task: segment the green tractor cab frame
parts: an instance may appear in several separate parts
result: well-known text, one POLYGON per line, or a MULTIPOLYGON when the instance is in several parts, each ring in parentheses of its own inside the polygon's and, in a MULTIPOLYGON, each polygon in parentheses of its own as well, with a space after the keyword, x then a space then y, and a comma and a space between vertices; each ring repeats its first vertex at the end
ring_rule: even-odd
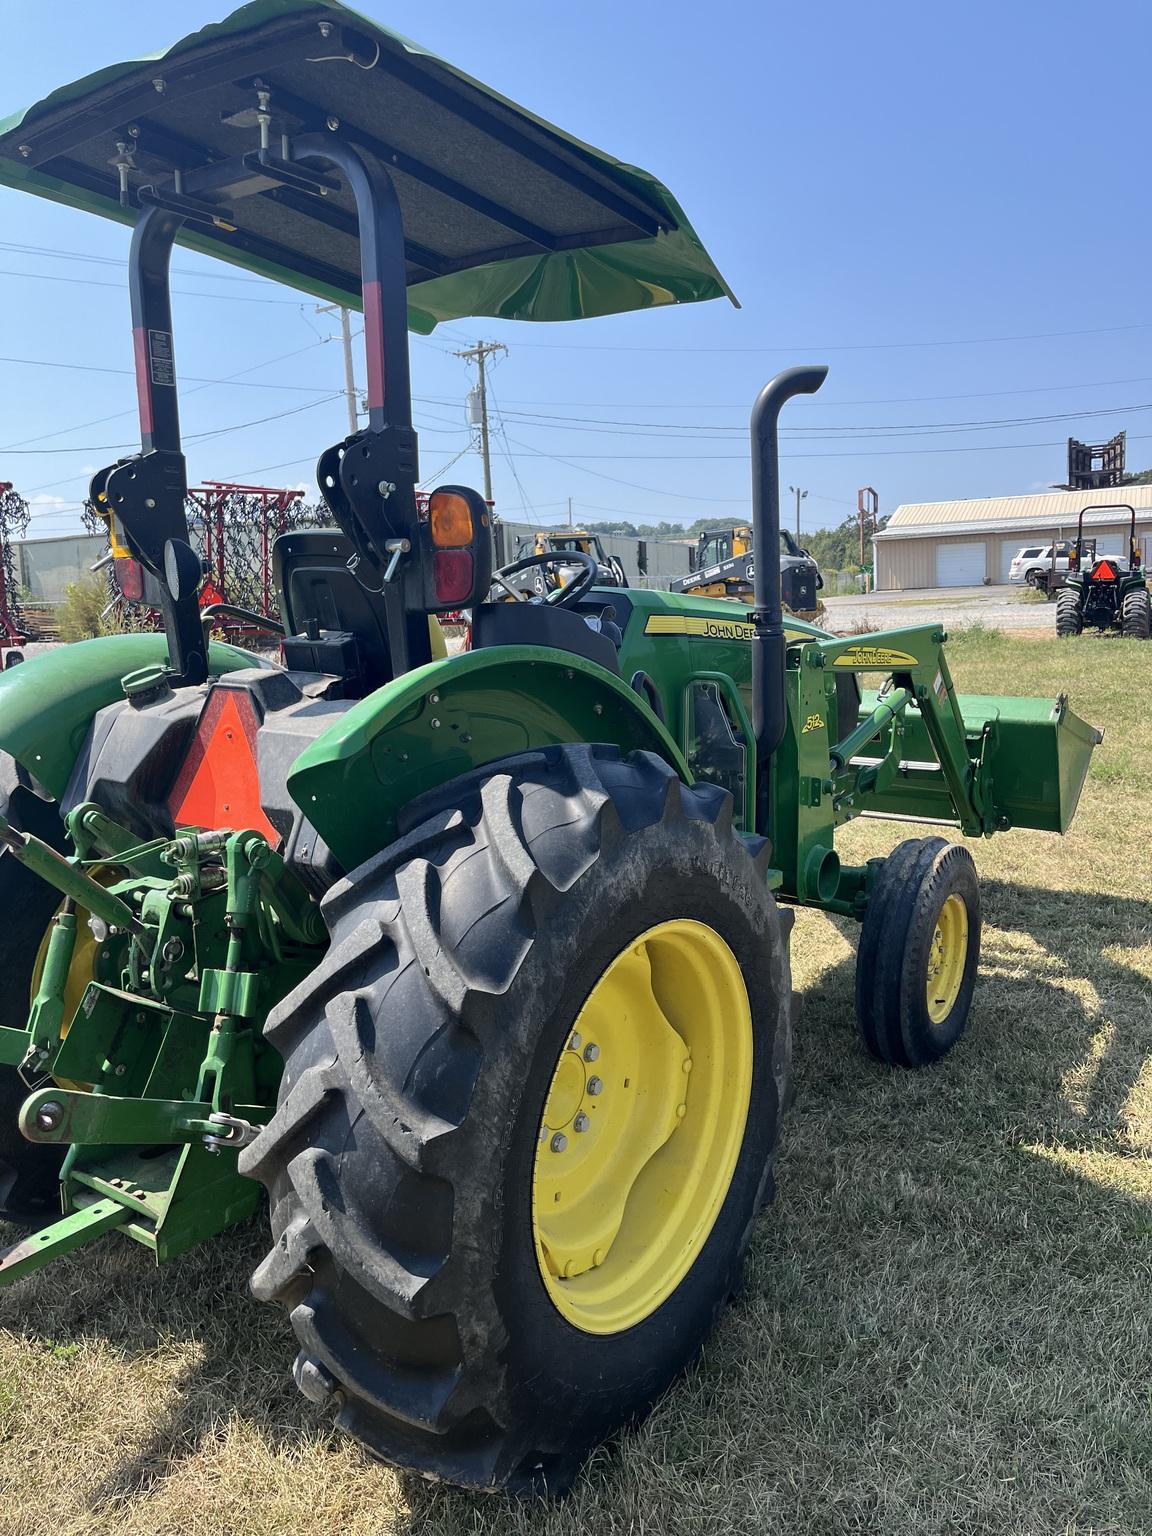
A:
MULTIPOLYGON (((751 608, 699 596, 595 586, 595 561, 541 601, 486 602, 493 574, 488 505, 469 487, 445 485, 420 498, 406 331, 470 313, 552 321, 731 295, 678 205, 660 182, 585 145, 334 0, 257 0, 160 55, 99 71, 0 126, 0 181, 131 224, 130 285, 142 451, 96 474, 90 494, 159 592, 165 635, 106 638, 33 659, 0 679, 0 897, 15 916, 0 944, 0 1197, 9 1211, 64 1213, 0 1257, 6 1282, 115 1229, 165 1261, 248 1216, 269 1189, 273 1240, 252 1289, 292 1314, 300 1389, 380 1456, 468 1487, 560 1492, 596 1445, 644 1413, 696 1354, 739 1276, 755 1217, 768 1198, 791 1061, 790 902, 861 919, 856 1015, 863 1045, 885 1063, 916 1068, 943 1058, 967 1024, 979 960, 980 896, 973 860, 961 844, 920 836, 858 866, 841 862, 835 832, 861 813, 946 824, 973 838, 1019 826, 1061 831, 1071 819, 1098 735, 1059 701, 958 697, 937 626, 842 640, 783 613, 779 560, 756 562, 751 608), (187 522, 168 267, 178 242, 363 311, 369 423, 319 454, 317 480, 337 528, 289 533, 275 547, 285 667, 206 643, 187 522), (433 659, 430 620, 471 607, 471 651, 433 659)), ((779 414, 821 388, 826 367, 786 369, 757 396, 750 419, 753 547, 780 548, 779 414)))
POLYGON ((1078 636, 1085 627, 1118 632, 1126 638, 1145 640, 1152 638, 1152 605, 1136 532, 1136 510, 1131 504, 1088 505, 1080 510, 1076 538, 1069 551, 1067 576, 1057 596, 1056 631, 1058 637, 1078 636), (1097 555, 1095 539, 1084 539, 1084 519, 1087 512, 1129 513, 1127 570, 1115 556, 1097 555))

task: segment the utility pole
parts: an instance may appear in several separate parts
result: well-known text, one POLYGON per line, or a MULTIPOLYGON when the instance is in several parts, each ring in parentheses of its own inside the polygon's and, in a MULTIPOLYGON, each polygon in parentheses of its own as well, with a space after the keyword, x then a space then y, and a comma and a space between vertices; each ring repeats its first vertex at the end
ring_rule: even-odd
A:
POLYGON ((790 486, 789 490, 795 494, 796 500, 796 534, 798 543, 801 536, 801 500, 808 497, 808 490, 795 486, 790 486))
POLYGON ((358 401, 353 362, 351 325, 350 312, 346 307, 335 305, 317 306, 316 312, 321 314, 338 313, 340 317, 344 359, 345 387, 349 429, 350 434, 354 434, 359 430, 358 411, 358 401))
POLYGON ((573 514, 573 500, 571 496, 567 497, 568 513, 568 525, 571 530, 574 527, 573 514))
POLYGON ((494 354, 507 352, 507 348, 500 343, 479 341, 474 347, 453 354, 466 362, 476 362, 478 370, 477 396, 479 411, 480 450, 483 464, 485 501, 493 503, 486 370, 487 359, 494 354))

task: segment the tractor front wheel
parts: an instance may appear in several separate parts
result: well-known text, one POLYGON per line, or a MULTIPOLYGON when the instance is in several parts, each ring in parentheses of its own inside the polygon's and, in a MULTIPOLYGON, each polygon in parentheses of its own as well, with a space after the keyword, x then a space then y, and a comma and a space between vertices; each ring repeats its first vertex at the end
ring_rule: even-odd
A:
POLYGON ((286 1062, 279 1111, 240 1163, 269 1187, 275 1246, 252 1280, 256 1296, 286 1305, 301 1345, 295 1375, 304 1394, 337 1410, 338 1422, 384 1459, 461 1486, 562 1493, 596 1444, 641 1417, 695 1355, 738 1282, 755 1215, 767 1195, 790 1058, 791 994, 785 923, 763 881, 767 846, 733 831, 730 796, 712 786, 687 787, 659 757, 578 745, 513 758, 426 795, 407 814, 403 838, 336 887, 323 903, 333 942, 325 963, 273 1013, 266 1031, 286 1062))
POLYGON ((1152 635, 1152 597, 1147 588, 1133 590, 1124 597, 1121 610, 1121 629, 1123 637, 1142 640, 1148 640, 1152 635))
POLYGON ((936 838, 905 840, 883 863, 871 893, 862 926, 856 969, 856 1016, 861 1039, 871 1054, 890 1065, 921 1067, 939 1060, 953 1047, 967 1024, 979 962, 981 911, 978 877, 968 849, 936 838))
POLYGON ((1081 635, 1083 628, 1083 618, 1079 595, 1075 589, 1065 588, 1060 591, 1056 600, 1055 620, 1057 637, 1069 637, 1081 635))

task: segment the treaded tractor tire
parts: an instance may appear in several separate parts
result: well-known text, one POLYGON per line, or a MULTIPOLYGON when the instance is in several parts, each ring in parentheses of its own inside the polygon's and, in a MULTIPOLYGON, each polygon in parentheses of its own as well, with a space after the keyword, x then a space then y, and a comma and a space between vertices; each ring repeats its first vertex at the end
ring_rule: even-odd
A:
MULTIPOLYGON (((28 1025, 31 982, 40 945, 61 898, 50 886, 4 852, 0 854, 0 955, 0 1026, 23 1029, 28 1025)), ((30 1092, 14 1067, 0 1066, 0 1214, 21 1219, 35 1219, 59 1209, 59 1171, 66 1149, 34 1145, 21 1136, 17 1124, 18 1111, 30 1092)), ((62 827, 56 806, 38 799, 30 790, 20 789, 13 796, 5 812, 12 824, 60 848, 63 843, 62 827)), ((0 753, 0 778, 16 777, 11 758, 0 753)))
POLYGON ((872 1055, 887 1064, 912 1068, 929 1065, 941 1059, 952 1048, 966 1027, 978 970, 981 928, 981 904, 978 876, 968 849, 936 837, 906 840, 884 861, 874 886, 862 926, 856 967, 856 1017, 861 1040, 872 1055), (939 917, 949 895, 961 899, 967 914, 967 948, 958 993, 945 1018, 934 1021, 929 1012, 927 994, 929 957, 939 917))
POLYGON ((754 1218, 771 1185, 778 1117, 790 1069, 792 997, 786 936, 791 924, 763 885, 768 845, 733 832, 730 795, 712 785, 686 786, 658 756, 595 746, 559 746, 506 760, 425 795, 408 809, 398 842, 335 887, 322 903, 333 945, 319 968, 272 1012, 265 1033, 286 1059, 278 1113, 239 1162, 270 1189, 274 1247, 252 1278, 255 1295, 286 1306, 301 1345, 294 1376, 306 1397, 336 1409, 339 1424, 385 1460, 464 1487, 555 1494, 565 1491, 592 1449, 622 1426, 637 1421, 694 1357, 739 1280, 754 1218), (626 1331, 600 1335, 571 1326, 550 1299, 537 1265, 532 1226, 532 1176, 547 1088, 587 994, 623 947, 656 925, 680 917, 709 924, 739 961, 751 1005, 753 1059, 746 1131, 709 1237, 668 1299, 626 1331))
POLYGON ((1073 589, 1064 588, 1057 594, 1055 620, 1057 637, 1069 637, 1081 635, 1083 628, 1083 618, 1078 593, 1073 589))
POLYGON ((1152 594, 1146 588, 1135 590, 1127 594, 1123 600, 1121 612, 1121 630, 1124 637, 1133 639, 1148 640, 1152 635, 1152 594))

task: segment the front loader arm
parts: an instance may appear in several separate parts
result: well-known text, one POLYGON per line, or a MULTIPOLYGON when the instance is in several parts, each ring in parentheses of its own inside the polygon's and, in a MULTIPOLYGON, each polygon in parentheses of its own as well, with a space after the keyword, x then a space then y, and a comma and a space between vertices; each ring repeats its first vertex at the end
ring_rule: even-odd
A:
POLYGON ((791 646, 788 652, 788 731, 775 760, 768 832, 783 873, 782 895, 846 915, 863 916, 874 871, 868 866, 842 866, 832 847, 836 828, 859 815, 949 825, 973 837, 1021 826, 1062 833, 1071 821, 1099 732, 1074 716, 1063 696, 1053 700, 957 695, 944 652, 946 635, 934 625, 857 638, 817 640, 791 646), (836 721, 834 678, 847 673, 880 684, 877 692, 864 692, 857 721, 841 736, 836 721))

